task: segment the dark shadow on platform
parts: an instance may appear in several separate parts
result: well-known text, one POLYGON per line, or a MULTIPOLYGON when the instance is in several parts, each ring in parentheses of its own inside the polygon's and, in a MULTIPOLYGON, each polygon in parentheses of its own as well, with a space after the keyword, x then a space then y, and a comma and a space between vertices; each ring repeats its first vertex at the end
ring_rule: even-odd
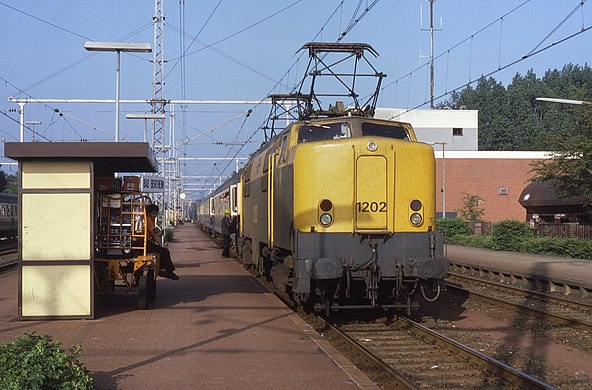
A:
MULTIPOLYGON (((261 294, 262 291, 258 289, 252 277, 247 275, 184 275, 180 274, 180 280, 176 281, 161 278, 157 278, 156 297, 154 302, 148 305, 148 310, 156 310, 160 308, 169 307, 182 303, 184 304, 202 301, 214 296, 231 293, 254 294, 261 294)), ((95 318, 99 319, 138 310, 138 294, 136 288, 132 292, 118 291, 114 293, 95 295, 95 318)))

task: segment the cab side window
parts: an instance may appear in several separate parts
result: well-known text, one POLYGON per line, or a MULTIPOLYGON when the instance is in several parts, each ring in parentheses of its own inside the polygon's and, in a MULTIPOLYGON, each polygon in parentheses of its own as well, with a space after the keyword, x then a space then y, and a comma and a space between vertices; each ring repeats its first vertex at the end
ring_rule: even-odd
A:
POLYGON ((281 148, 280 153, 279 159, 279 163, 284 163, 286 158, 288 145, 287 138, 288 140, 288 134, 287 134, 283 136, 280 147, 281 148))

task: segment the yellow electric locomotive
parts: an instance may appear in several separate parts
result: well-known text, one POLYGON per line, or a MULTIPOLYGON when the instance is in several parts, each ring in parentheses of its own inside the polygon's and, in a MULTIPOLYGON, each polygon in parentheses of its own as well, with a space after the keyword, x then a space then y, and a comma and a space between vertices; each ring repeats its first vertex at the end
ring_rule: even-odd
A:
MULTIPOLYGON (((270 139, 251 158, 240 175, 240 183, 237 189, 239 226, 236 248, 244 263, 252 265, 269 278, 279 290, 286 292, 297 302, 326 313, 342 308, 402 308, 410 312, 414 294, 421 291, 427 299, 435 299, 447 270, 447 263, 443 257, 443 236, 435 231, 435 164, 433 147, 418 141, 410 123, 373 119, 381 79, 386 76, 373 68, 368 74, 359 74, 359 61, 366 61, 365 52, 378 55, 368 44, 309 43, 304 46, 311 58, 306 74, 312 78, 310 93, 302 93, 303 81, 298 92, 287 95, 271 95, 273 107, 283 110, 279 115, 272 107, 271 125, 263 128, 271 131, 270 139), (378 85, 366 104, 361 104, 353 88, 362 76, 378 77, 378 85), (344 95, 317 93, 319 77, 329 74, 339 79, 338 85, 347 87, 344 95), (355 60, 353 72, 334 70, 331 66, 344 64, 342 58, 329 64, 329 58, 336 53, 355 60), (350 98, 354 101, 346 106, 341 100, 323 110, 321 100, 325 96, 350 98), (295 120, 276 135, 275 120, 295 120), (351 77, 351 88, 344 80, 351 77)), ((215 196, 204 202, 203 217, 211 217, 216 213, 204 204, 216 201, 215 196)), ((231 191, 234 181, 217 192, 231 191)))
POLYGON ((417 142, 411 124, 355 116, 338 115, 332 118, 296 122, 284 130, 253 157, 246 167, 241 181, 243 200, 241 214, 242 250, 243 261, 252 263, 271 278, 276 286, 291 293, 296 301, 310 304, 329 313, 330 309, 371 306, 411 308, 411 297, 422 281, 444 278, 447 267, 442 255, 443 239, 435 230, 435 166, 433 148, 429 145, 417 142))

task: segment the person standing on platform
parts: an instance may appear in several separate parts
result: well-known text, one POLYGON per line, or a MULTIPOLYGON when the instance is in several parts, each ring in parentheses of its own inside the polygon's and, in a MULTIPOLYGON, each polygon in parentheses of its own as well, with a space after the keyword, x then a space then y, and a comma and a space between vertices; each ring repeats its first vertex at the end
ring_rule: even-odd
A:
POLYGON ((230 238, 232 222, 230 219, 230 210, 226 209, 224 212, 224 216, 221 222, 221 233, 223 237, 223 249, 222 256, 227 258, 230 257, 229 251, 231 242, 230 238))
POLYGON ((179 280, 179 276, 174 273, 175 267, 171 258, 170 251, 166 248, 161 246, 160 241, 159 230, 156 226, 155 221, 159 211, 158 205, 153 204, 146 207, 147 220, 146 224, 147 234, 147 253, 155 252, 160 255, 160 265, 159 276, 174 280, 179 280))

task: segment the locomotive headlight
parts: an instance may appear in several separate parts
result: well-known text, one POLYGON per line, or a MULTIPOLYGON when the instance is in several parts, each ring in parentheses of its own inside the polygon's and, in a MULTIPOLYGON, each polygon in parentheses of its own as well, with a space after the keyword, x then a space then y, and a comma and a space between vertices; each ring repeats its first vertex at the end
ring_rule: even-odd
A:
POLYGON ((325 226, 329 226, 332 222, 332 217, 331 215, 327 213, 323 213, 320 217, 320 223, 325 226))
POLYGON ((410 217, 410 221, 413 225, 417 226, 421 224, 422 222, 422 216, 418 213, 412 213, 410 217))
POLYGON ((376 142, 372 140, 367 143, 367 149, 372 152, 376 151, 378 148, 378 146, 376 142))
POLYGON ((333 206, 332 202, 328 199, 324 199, 320 204, 319 206, 322 211, 327 212, 331 210, 333 206))
POLYGON ((420 200, 416 199, 410 203, 410 208, 414 211, 420 211, 422 207, 422 204, 420 200))

